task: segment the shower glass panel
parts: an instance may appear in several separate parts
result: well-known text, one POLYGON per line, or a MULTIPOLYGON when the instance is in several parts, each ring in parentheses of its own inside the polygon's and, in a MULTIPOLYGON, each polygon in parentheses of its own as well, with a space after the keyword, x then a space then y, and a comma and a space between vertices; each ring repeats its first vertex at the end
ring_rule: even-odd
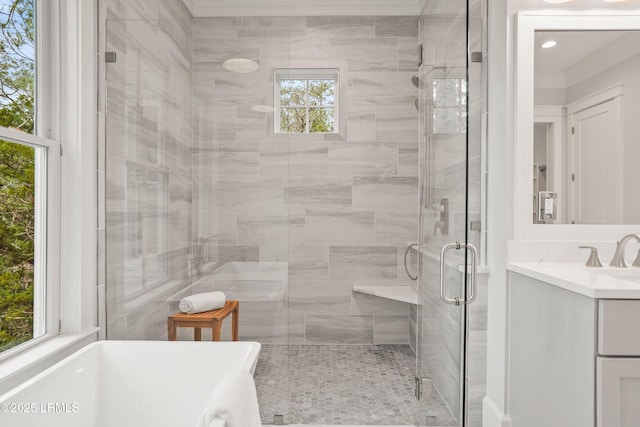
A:
POLYGON ((337 81, 328 102, 315 101, 316 105, 337 103, 335 126, 325 133, 290 134, 288 142, 287 198, 289 227, 289 386, 291 403, 285 423, 308 425, 415 425, 414 383, 415 357, 412 349, 410 303, 396 298, 413 286, 403 267, 403 256, 408 242, 416 242, 418 231, 418 115, 414 103, 419 93, 411 78, 417 74, 418 16, 313 16, 289 18, 291 31, 290 60, 298 78, 303 77, 302 71, 312 75, 336 73, 337 81), (382 298, 371 293, 381 289, 392 289, 395 298, 382 298))
MULTIPOLYGON (((184 296, 217 290, 240 302, 239 338, 267 344, 288 344, 288 245, 288 227, 284 188, 288 166, 288 135, 273 137, 272 112, 264 106, 273 105, 273 66, 288 67, 289 26, 286 18, 279 30, 261 28, 259 19, 199 18, 184 20, 107 20, 105 52, 110 52, 106 66, 106 166, 107 338, 112 339, 167 339, 167 316, 178 311, 178 303, 184 296), (258 64, 258 70, 246 74, 224 64, 231 58, 248 59, 258 64)), ((178 329, 178 339, 193 340, 193 329, 178 329)), ((223 322, 222 340, 230 340, 230 319, 223 322)), ((202 340, 211 339, 210 330, 202 330, 202 340)))
POLYGON ((287 395, 288 379, 289 308, 288 261, 289 230, 286 187, 289 164, 289 135, 274 133, 274 68, 289 68, 289 47, 290 31, 288 18, 229 17, 225 18, 195 18, 193 33, 194 47, 193 70, 194 103, 194 266, 197 270, 194 291, 221 290, 230 298, 240 300, 240 339, 260 342, 263 346, 255 375, 263 424, 273 424, 275 417, 287 414, 290 400, 278 398, 287 395), (258 70, 244 73, 234 71, 228 60, 241 58, 252 62, 243 61, 258 70))
POLYGON ((195 18, 193 22, 193 110, 194 232, 194 270, 198 278, 193 285, 195 291, 222 290, 228 298, 240 300, 240 339, 261 342, 264 346, 288 344, 287 291, 287 255, 288 233, 283 171, 287 170, 287 136, 273 137, 273 77, 273 65, 288 67, 289 28, 285 19, 280 27, 265 27, 259 18, 195 18), (229 59, 244 59, 248 70, 237 70, 229 59), (285 147, 279 157, 274 147, 285 147), (271 160, 271 169, 265 159, 271 160))
POLYGON ((190 263, 192 248, 192 193, 191 70, 190 22, 186 21, 168 20, 107 20, 104 51, 111 53, 105 67, 106 89, 105 171, 106 175, 106 336, 110 339, 166 339, 166 322, 171 310, 171 296, 189 286, 191 278, 190 263))
POLYGON ((472 307, 475 273, 472 263, 479 262, 473 248, 480 248, 480 233, 475 231, 480 219, 480 133, 482 64, 471 64, 470 52, 481 51, 482 11, 483 7, 479 1, 464 1, 436 0, 427 3, 420 18, 420 42, 422 46, 422 63, 419 68, 420 88, 420 150, 421 188, 420 217, 420 264, 417 348, 417 374, 422 394, 418 404, 418 425, 481 426, 478 396, 471 396, 468 388, 469 311, 472 307))
MULTIPOLYGON (((176 19, 109 19, 105 30, 106 73, 106 338, 167 340, 167 317, 177 311, 181 297, 217 290, 240 302, 239 340, 260 341, 262 349, 255 376, 263 424, 416 424, 413 377, 425 378, 417 413, 420 425, 466 425, 465 369, 467 309, 439 302, 439 259, 442 246, 449 242, 478 243, 480 233, 470 232, 469 222, 479 220, 479 113, 470 107, 479 99, 479 68, 467 67, 467 34, 478 36, 464 1, 433 0, 421 16, 243 17, 176 19), (334 94, 314 102, 311 83, 304 85, 315 124, 333 106, 326 132, 300 134, 275 132, 277 69, 317 76, 318 71, 335 75, 334 94), (396 296, 417 287, 404 271, 403 258, 408 243, 420 242, 420 276, 417 295, 422 304, 396 296), (359 291, 370 287, 397 290, 390 299, 359 291), (236 58, 247 67, 241 73, 228 63, 236 58), (417 44, 423 44, 422 66, 418 66, 417 44)), ((450 250, 445 268, 449 294, 463 296, 467 287, 464 250, 450 250)), ((193 340, 193 330, 178 329, 178 340, 193 340)), ((230 340, 230 319, 223 322, 222 340, 230 340)), ((201 339, 210 340, 210 332, 204 329, 201 339)))

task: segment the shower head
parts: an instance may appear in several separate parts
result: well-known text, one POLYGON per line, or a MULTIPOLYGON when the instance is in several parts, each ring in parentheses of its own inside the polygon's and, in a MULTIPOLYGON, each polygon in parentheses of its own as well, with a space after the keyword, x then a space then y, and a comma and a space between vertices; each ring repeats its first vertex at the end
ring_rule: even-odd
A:
POLYGON ((415 75, 411 77, 411 81, 413 85, 417 88, 419 88, 419 77, 415 75))

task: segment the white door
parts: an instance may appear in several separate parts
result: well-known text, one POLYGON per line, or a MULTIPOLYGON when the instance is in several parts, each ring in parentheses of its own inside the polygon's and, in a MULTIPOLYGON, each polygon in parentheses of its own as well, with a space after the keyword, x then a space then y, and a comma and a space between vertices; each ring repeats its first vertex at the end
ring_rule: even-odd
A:
POLYGON ((570 220, 577 224, 612 224, 621 223, 622 217, 622 199, 615 196, 621 191, 621 166, 618 162, 620 146, 617 139, 618 125, 620 114, 620 102, 618 97, 608 101, 582 110, 573 114, 571 118, 571 145, 570 168, 571 174, 569 178, 571 215, 570 220))

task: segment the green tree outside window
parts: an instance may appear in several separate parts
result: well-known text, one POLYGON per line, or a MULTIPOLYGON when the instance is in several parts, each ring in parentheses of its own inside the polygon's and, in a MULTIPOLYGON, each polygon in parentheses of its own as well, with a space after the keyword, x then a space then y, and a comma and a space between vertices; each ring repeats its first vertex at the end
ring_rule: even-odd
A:
MULTIPOLYGON (((20 144, 0 140, 0 352, 33 338, 34 231, 35 172, 34 149, 20 144)), ((34 0, 0 0, 0 126, 14 129, 29 133, 34 131, 35 25, 35 15, 34 0)))
POLYGON ((330 133, 335 132, 335 99, 336 81, 331 79, 280 79, 280 132, 287 133, 330 133))

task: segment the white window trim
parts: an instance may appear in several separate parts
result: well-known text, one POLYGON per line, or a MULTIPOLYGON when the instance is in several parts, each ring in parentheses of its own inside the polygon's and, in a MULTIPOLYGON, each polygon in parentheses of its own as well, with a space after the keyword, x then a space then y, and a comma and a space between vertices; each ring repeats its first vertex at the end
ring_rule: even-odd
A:
MULTIPOLYGON (((47 147, 52 159, 57 152, 57 164, 50 164, 47 174, 56 174, 59 185, 56 194, 50 193, 48 209, 58 214, 52 225, 60 237, 48 240, 49 257, 46 262, 54 264, 47 271, 58 280, 59 289, 47 293, 47 304, 51 304, 48 333, 43 338, 32 340, 0 354, 0 394, 16 384, 19 378, 27 378, 36 374, 79 348, 97 339, 97 171, 97 65, 98 3, 84 0, 40 0, 36 14, 44 13, 49 19, 40 19, 39 33, 54 45, 41 54, 39 61, 50 61, 51 68, 45 68, 42 63, 36 72, 47 73, 50 91, 46 96, 39 92, 37 106, 40 117, 49 117, 48 122, 36 122, 38 136, 29 135, 27 143, 47 147), (40 108, 48 109, 53 113, 41 115, 40 108), (41 29, 40 24, 45 22, 51 24, 41 29), (60 157, 60 147, 64 147, 64 155, 60 157)), ((15 141, 15 134, 4 128, 0 136, 15 141)), ((20 141, 25 136, 18 131, 20 141)))
MULTIPOLYGON (((340 72, 339 68, 328 68, 324 69, 318 68, 283 68, 274 70, 274 133, 279 134, 307 135, 320 134, 338 134, 340 127, 340 72), (333 132, 312 132, 296 133, 291 133, 281 132, 280 125, 281 110, 280 97, 280 81, 293 79, 308 80, 335 80, 334 101, 333 107, 334 111, 334 123, 333 132)), ((322 109, 322 106, 317 107, 322 109)))
POLYGON ((55 37, 58 21, 56 2, 44 1, 36 2, 36 58, 35 81, 36 112, 35 135, 12 129, 0 127, 0 139, 27 146, 43 149, 47 154, 38 149, 35 153, 35 218, 34 225, 36 230, 43 230, 44 234, 37 232, 34 244, 34 321, 33 328, 34 338, 0 353, 0 361, 8 359, 58 335, 59 315, 59 303, 60 203, 60 143, 52 138, 55 99, 57 87, 56 81, 58 74, 53 59, 58 51, 58 43, 55 37))
POLYGON ((34 245, 34 286, 41 285, 34 289, 34 338, 12 348, 0 353, 0 361, 29 348, 45 339, 49 338, 58 334, 59 304, 58 305, 59 285, 58 269, 59 261, 59 239, 60 155, 59 144, 53 140, 11 129, 0 127, 0 139, 27 146, 39 148, 46 150, 46 154, 36 151, 35 168, 35 230, 46 230, 44 235, 37 233, 34 245), (44 317, 37 318, 38 314, 44 313, 44 317))

